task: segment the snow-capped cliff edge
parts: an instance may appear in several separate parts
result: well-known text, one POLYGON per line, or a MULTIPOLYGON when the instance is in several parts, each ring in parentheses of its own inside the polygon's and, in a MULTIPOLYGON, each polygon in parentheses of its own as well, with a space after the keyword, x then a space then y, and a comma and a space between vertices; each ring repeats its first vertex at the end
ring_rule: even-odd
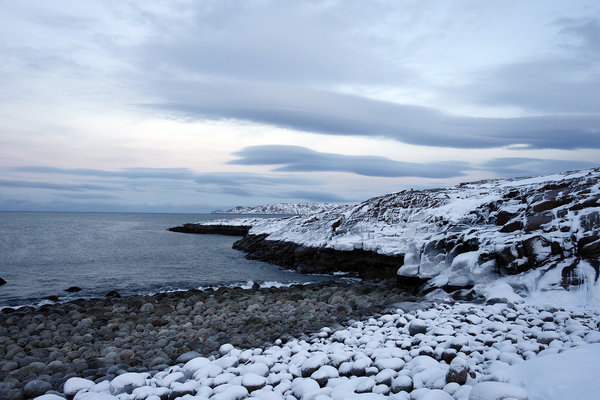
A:
MULTIPOLYGON (((304 251, 308 248, 347 251, 359 250, 403 260, 396 270, 400 278, 416 278, 428 280, 428 287, 469 287, 508 276, 519 277, 511 281, 513 287, 521 285, 525 291, 542 284, 546 289, 575 286, 597 280, 600 267, 600 168, 532 178, 501 179, 462 184, 453 188, 416 191, 404 191, 370 199, 355 206, 338 207, 321 213, 285 219, 256 221, 245 240, 260 238, 263 242, 259 258, 269 261, 265 247, 290 243, 304 251)), ((252 250, 239 245, 253 257, 252 250)))

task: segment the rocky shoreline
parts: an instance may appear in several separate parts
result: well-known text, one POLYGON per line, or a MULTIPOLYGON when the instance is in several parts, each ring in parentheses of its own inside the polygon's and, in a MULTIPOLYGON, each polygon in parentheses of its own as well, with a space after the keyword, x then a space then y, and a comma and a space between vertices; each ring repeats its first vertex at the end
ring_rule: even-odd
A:
MULTIPOLYGON (((247 253, 246 258, 267 262, 294 270, 299 273, 331 274, 337 272, 347 272, 364 279, 397 279, 397 269, 404 264, 404 255, 386 255, 371 251, 359 249, 344 251, 327 248, 309 247, 290 242, 267 240, 268 235, 262 234, 256 235, 248 233, 253 226, 247 225, 229 225, 223 224, 213 225, 193 223, 189 223, 182 226, 172 227, 167 230, 174 232, 197 234, 220 234, 243 237, 233 244, 233 248, 247 253)), ((427 280, 406 278, 397 283, 402 287, 408 290, 416 291, 427 280)))
POLYGON ((353 273, 363 279, 395 279, 398 269, 404 262, 404 255, 384 255, 371 251, 356 249, 349 251, 342 251, 329 248, 320 248, 304 246, 289 242, 267 240, 267 235, 255 235, 249 234, 234 243, 233 248, 247 253, 247 258, 268 262, 284 267, 291 268, 300 273, 331 273, 340 271, 353 273))
POLYGON ((216 355, 221 345, 228 343, 240 348, 264 347, 279 339, 283 341, 316 333, 323 327, 338 328, 352 320, 375 316, 394 303, 417 299, 386 281, 349 283, 340 282, 308 285, 295 285, 288 288, 224 288, 158 294, 151 296, 108 297, 101 299, 83 299, 61 304, 44 305, 38 308, 24 307, 18 309, 4 308, 0 315, 0 398, 10 400, 33 398, 49 391, 61 392, 64 381, 75 376, 97 381, 109 380, 125 372, 159 372, 170 365, 187 361, 190 357, 216 355))
POLYGON ((217 234, 231 236, 242 236, 247 235, 252 226, 237 225, 205 225, 193 223, 188 223, 181 226, 168 228, 169 231, 174 232, 198 234, 217 234))

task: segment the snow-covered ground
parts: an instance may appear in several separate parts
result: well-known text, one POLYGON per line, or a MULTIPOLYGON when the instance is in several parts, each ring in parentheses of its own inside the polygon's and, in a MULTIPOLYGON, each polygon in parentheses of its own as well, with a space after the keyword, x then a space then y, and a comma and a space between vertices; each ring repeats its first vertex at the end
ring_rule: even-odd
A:
MULTIPOLYGON (((219 357, 197 357, 151 376, 146 373, 127 373, 97 384, 81 378, 72 378, 65 383, 64 392, 76 400, 154 400, 179 398, 183 400, 280 399, 324 400, 328 399, 477 400, 526 399, 532 400, 597 399, 600 387, 596 374, 600 365, 600 316, 598 312, 571 304, 564 308, 548 305, 503 303, 487 304, 455 303, 438 297, 436 303, 401 303, 396 310, 375 318, 354 323, 345 329, 334 332, 325 327, 309 340, 293 340, 263 349, 239 350, 230 345, 222 345, 219 357)), ((37 400, 58 400, 58 395, 44 395, 37 400)), ((586 293, 574 292, 575 297, 586 293)))
POLYGON ((401 192, 371 199, 354 206, 341 206, 325 212, 296 217, 253 221, 250 234, 268 234, 267 240, 289 242, 307 246, 345 250, 362 249, 389 255, 404 254, 404 264, 398 267, 398 276, 428 278, 430 287, 473 287, 482 295, 491 283, 501 278, 521 296, 530 296, 572 285, 577 286, 587 281, 595 281, 600 267, 600 168, 541 177, 477 182, 446 189, 401 192))

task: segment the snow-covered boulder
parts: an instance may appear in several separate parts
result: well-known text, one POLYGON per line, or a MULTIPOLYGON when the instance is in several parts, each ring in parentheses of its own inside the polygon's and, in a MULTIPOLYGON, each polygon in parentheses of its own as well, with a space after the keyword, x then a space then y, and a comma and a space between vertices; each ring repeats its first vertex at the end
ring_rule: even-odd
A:
POLYGON ((86 389, 92 389, 96 384, 92 381, 87 379, 76 377, 72 377, 65 382, 63 386, 63 393, 68 396, 73 396, 81 390, 86 389))
POLYGON ((125 373, 114 378, 110 383, 110 393, 115 396, 120 394, 127 393, 131 393, 135 388, 139 387, 144 386, 149 375, 148 373, 140 373, 128 372, 130 373, 125 373))

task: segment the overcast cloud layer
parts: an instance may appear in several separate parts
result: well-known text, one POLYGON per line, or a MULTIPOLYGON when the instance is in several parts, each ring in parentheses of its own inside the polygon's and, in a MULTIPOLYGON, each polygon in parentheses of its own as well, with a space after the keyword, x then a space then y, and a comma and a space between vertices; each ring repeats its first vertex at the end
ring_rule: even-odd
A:
POLYGON ((496 177, 534 175, 598 166, 600 151, 600 5, 593 1, 413 1, 169 1, 0 1, 0 52, 0 174, 0 209, 200 211, 268 202, 319 201, 351 202, 409 187, 449 186, 462 181, 496 177))

